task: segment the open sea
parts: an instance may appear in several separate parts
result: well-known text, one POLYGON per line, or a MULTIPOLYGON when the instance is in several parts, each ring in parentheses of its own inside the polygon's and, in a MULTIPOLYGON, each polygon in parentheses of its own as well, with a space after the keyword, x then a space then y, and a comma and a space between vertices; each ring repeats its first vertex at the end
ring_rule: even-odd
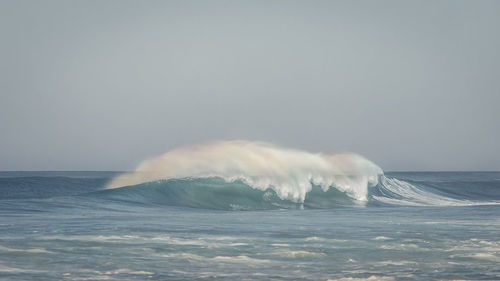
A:
POLYGON ((227 181, 220 178, 186 178, 155 181, 113 189, 104 188, 119 172, 0 172, 0 280, 392 280, 500 280, 500 172, 388 172, 380 176, 377 185, 368 188, 366 200, 356 200, 341 190, 331 188, 325 191, 318 187, 313 188, 302 201, 284 199, 273 189, 254 189, 241 180, 227 181))

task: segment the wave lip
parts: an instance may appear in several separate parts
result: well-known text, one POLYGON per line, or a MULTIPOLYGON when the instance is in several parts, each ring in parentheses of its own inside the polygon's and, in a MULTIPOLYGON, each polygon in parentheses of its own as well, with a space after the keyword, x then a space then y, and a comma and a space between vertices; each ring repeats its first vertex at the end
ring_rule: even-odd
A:
POLYGON ((159 156, 148 159, 141 163, 134 172, 125 174, 117 177, 108 184, 107 188, 115 188, 133 185, 137 185, 161 180, 182 179, 221 178, 228 183, 240 181, 254 189, 264 191, 271 189, 280 199, 298 203, 304 203, 307 194, 316 186, 326 192, 332 187, 358 201, 368 201, 368 188, 378 185, 379 176, 384 173, 377 165, 356 154, 335 154, 314 153, 293 149, 284 148, 264 142, 239 141, 219 141, 206 144, 186 146, 175 149, 159 156))

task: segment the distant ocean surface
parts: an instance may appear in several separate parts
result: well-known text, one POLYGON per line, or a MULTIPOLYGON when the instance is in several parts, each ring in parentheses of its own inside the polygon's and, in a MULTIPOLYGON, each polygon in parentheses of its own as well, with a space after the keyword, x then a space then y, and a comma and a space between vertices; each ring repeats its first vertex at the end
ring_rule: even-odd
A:
POLYGON ((356 200, 344 190, 331 188, 326 191, 316 186, 305 195, 305 200, 288 200, 272 189, 256 189, 239 180, 229 181, 219 178, 184 178, 154 181, 113 189, 105 189, 108 183, 121 173, 113 172, 0 172, 0 280, 9 280, 437 280, 500 280, 500 172, 394 172, 381 175, 376 185, 368 188, 366 200, 356 200))

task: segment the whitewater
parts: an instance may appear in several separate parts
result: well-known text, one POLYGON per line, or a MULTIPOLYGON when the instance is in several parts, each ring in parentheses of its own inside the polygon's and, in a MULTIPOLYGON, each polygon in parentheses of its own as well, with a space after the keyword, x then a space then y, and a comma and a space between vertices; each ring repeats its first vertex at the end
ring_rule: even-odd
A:
POLYGON ((500 172, 384 172, 378 165, 359 155, 349 153, 335 154, 303 151, 267 143, 239 141, 221 141, 183 146, 144 160, 131 172, 70 172, 66 171, 28 172, 0 172, 0 280, 324 280, 500 280, 500 172))

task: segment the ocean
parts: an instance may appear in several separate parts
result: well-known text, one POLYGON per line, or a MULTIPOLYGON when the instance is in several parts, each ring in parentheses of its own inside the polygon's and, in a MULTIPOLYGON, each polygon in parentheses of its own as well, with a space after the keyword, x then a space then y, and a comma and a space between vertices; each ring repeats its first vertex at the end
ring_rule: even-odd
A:
POLYGON ((115 189, 106 189, 107 185, 121 173, 115 172, 0 172, 0 280, 9 280, 496 280, 500 279, 500 172, 387 172, 381 175, 376 185, 368 188, 366 201, 354 199, 346 192, 332 187, 326 191, 315 185, 303 200, 283 199, 272 189, 256 189, 240 180, 228 181, 221 178, 186 178, 159 180, 115 189))

